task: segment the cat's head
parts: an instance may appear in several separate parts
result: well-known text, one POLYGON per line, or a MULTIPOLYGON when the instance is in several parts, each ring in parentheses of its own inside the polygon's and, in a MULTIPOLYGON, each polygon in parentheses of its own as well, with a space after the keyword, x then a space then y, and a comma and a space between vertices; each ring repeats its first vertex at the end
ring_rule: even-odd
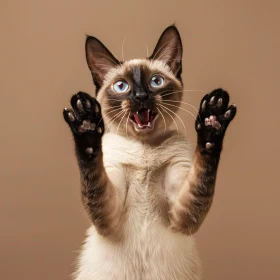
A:
POLYGON ((124 61, 118 61, 106 47, 96 38, 89 36, 86 41, 86 54, 87 62, 91 72, 96 89, 97 98, 101 105, 106 129, 123 135, 141 137, 152 137, 164 133, 170 126, 175 117, 174 113, 176 112, 182 98, 182 90, 183 88, 181 76, 182 70, 182 42, 178 31, 175 26, 169 26, 162 34, 152 54, 149 58, 124 61))

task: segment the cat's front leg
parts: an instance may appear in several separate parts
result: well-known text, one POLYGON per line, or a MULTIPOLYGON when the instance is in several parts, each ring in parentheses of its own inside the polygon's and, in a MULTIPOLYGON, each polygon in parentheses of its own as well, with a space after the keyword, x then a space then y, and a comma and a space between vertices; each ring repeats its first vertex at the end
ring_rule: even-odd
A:
POLYGON ((116 191, 106 173, 103 163, 103 157, 101 141, 104 131, 104 124, 101 113, 101 107, 97 100, 85 93, 80 92, 72 96, 71 101, 72 109, 65 108, 63 112, 65 121, 67 122, 72 132, 74 139, 77 159, 80 170, 81 178, 81 184, 82 200, 87 211, 93 223, 96 227, 99 233, 103 235, 108 235, 112 234, 117 230, 121 215, 120 206, 116 191))
POLYGON ((197 141, 197 146, 192 167, 184 185, 180 190, 178 198, 172 207, 170 212, 171 216, 171 222, 174 229, 187 234, 192 234, 198 230, 210 208, 214 193, 217 171, 225 133, 228 126, 235 116, 236 112, 236 106, 232 105, 228 107, 229 100, 229 96, 227 92, 221 89, 217 89, 203 98, 200 105, 199 114, 196 121, 197 141))

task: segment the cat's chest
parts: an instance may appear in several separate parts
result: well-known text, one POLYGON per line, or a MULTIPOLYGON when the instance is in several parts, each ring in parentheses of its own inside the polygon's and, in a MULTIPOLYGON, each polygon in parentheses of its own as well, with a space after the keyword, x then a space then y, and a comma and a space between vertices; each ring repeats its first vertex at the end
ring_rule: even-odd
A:
POLYGON ((161 216, 167 214, 167 202, 166 198, 170 187, 175 190, 181 186, 175 182, 187 173, 188 166, 184 167, 176 168, 176 173, 171 168, 175 163, 182 162, 190 163, 188 146, 186 141, 179 141, 178 138, 171 139, 157 146, 149 146, 137 141, 133 141, 129 139, 110 134, 105 137, 103 142, 104 164, 108 175, 118 192, 120 199, 129 215, 135 215, 136 220, 142 221, 151 216, 161 216), (175 179, 172 175, 177 174, 175 179))
POLYGON ((133 247, 138 249, 142 252, 149 249, 149 247, 158 233, 169 227, 169 205, 168 196, 170 191, 176 193, 180 185, 176 183, 178 179, 186 174, 188 167, 184 168, 178 168, 176 173, 171 170, 175 162, 189 162, 189 156, 187 148, 180 142, 171 141, 156 147, 150 147, 137 142, 132 142, 126 139, 112 137, 108 139, 103 143, 104 163, 108 176, 116 188, 123 208, 123 233, 126 237, 128 244, 133 243, 133 247), (177 174, 174 178, 173 174, 177 174))
POLYGON ((107 138, 103 145, 104 163, 107 173, 117 189, 125 189, 127 198, 136 203, 146 203, 153 194, 155 189, 162 187, 162 180, 164 176, 167 163, 169 162, 170 156, 168 156, 167 148, 155 147, 151 147, 135 141, 130 141, 127 139, 110 137, 110 139, 107 138))
POLYGON ((120 148, 110 149, 109 154, 104 156, 104 162, 107 173, 115 186, 119 190, 125 190, 127 198, 136 204, 138 203, 142 204, 148 202, 156 189, 163 187, 163 179, 165 174, 166 164, 166 160, 164 156, 159 154, 156 149, 152 149, 139 145, 135 145, 135 147, 130 147, 127 149, 120 148))
POLYGON ((133 183, 134 182, 144 183, 152 177, 148 175, 152 173, 156 173, 157 170, 162 169, 162 166, 169 162, 172 153, 168 151, 171 147, 152 147, 139 142, 130 140, 123 137, 117 137, 114 135, 105 135, 107 136, 103 141, 103 146, 104 162, 105 168, 109 170, 115 169, 115 171, 121 173, 125 176, 127 181, 133 183))

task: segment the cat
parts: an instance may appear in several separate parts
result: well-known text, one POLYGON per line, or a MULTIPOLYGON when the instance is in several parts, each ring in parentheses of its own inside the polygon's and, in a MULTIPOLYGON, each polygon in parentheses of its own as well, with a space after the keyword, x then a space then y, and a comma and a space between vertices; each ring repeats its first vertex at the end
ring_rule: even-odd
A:
POLYGON ((193 236, 201 225, 212 203, 219 160, 225 133, 229 124, 236 114, 236 105, 229 106, 229 94, 222 89, 217 89, 203 97, 195 124, 197 135, 197 145, 194 153, 185 137, 173 129, 174 115, 178 109, 184 93, 182 78, 182 43, 178 29, 173 25, 164 30, 151 56, 147 58, 118 61, 106 47, 97 38, 88 36, 85 44, 86 58, 96 89, 96 99, 83 92, 79 92, 71 98, 71 107, 63 110, 64 118, 70 128, 74 138, 77 161, 80 168, 82 201, 92 223, 79 258, 77 270, 74 275, 74 280, 201 280, 201 268, 193 236))

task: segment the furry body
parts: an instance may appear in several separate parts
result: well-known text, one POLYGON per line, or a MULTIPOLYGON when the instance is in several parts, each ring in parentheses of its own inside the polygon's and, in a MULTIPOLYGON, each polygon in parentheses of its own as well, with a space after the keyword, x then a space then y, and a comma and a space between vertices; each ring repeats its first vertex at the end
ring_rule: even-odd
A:
POLYGON ((78 277, 74 279, 81 280, 95 279, 102 280, 130 279, 139 280, 178 280, 183 279, 195 280, 199 279, 199 262, 193 237, 173 232, 168 224, 168 202, 166 192, 172 197, 176 195, 191 166, 191 160, 192 156, 188 142, 175 132, 159 146, 154 147, 110 133, 104 135, 103 142, 104 165, 110 178, 115 184, 121 202, 124 206, 123 213, 125 221, 118 235, 111 240, 104 238, 97 233, 94 227, 90 228, 80 257, 78 277))
POLYGON ((184 93, 181 76, 182 70, 182 44, 178 30, 173 26, 169 26, 162 34, 151 57, 119 62, 99 40, 89 36, 86 41, 86 58, 96 87, 97 99, 81 91, 71 97, 71 108, 65 108, 63 114, 73 134, 78 165, 80 169, 82 201, 93 225, 88 232, 88 236, 83 247, 74 280, 199 280, 201 275, 193 235, 200 227, 212 204, 219 161, 225 132, 236 112, 236 105, 229 106, 229 94, 220 88, 203 97, 195 124, 197 135, 197 146, 193 154, 185 137, 170 129, 184 93))

